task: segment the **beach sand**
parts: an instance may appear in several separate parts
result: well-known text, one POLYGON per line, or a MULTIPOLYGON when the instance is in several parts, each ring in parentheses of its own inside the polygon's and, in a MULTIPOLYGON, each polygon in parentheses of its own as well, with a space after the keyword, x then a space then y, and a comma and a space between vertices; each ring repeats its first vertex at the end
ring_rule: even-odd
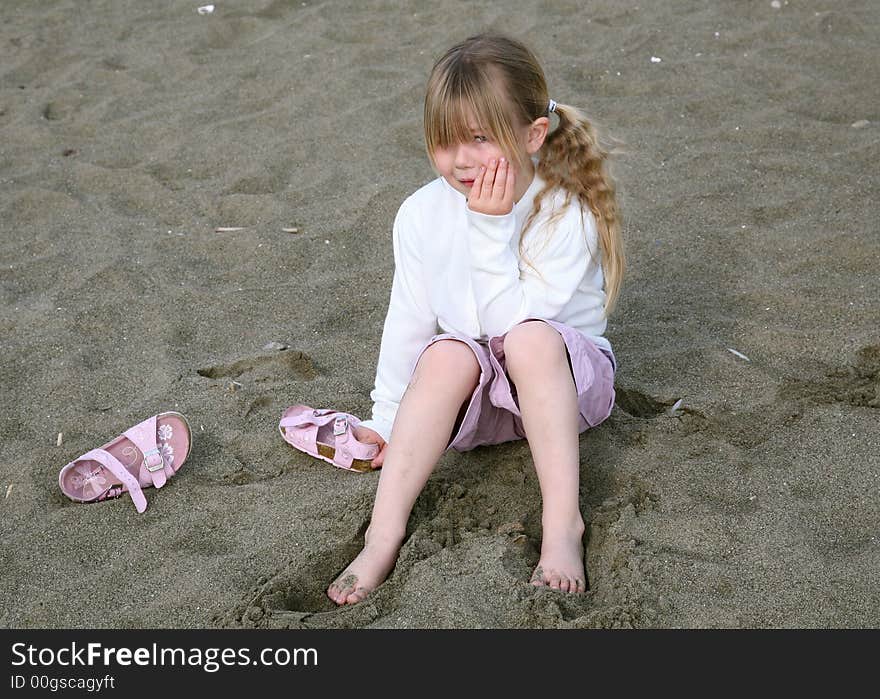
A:
POLYGON ((880 154, 879 16, 874 2, 577 2, 492 3, 218 2, 212 15, 200 15, 194 2, 4 2, 0 27, 0 377, 3 399, 0 472, 0 626, 11 628, 879 627, 880 623, 880 412, 878 164, 880 154), (449 45, 482 29, 499 29, 528 41, 543 63, 554 100, 583 107, 621 145, 615 164, 625 225, 629 273, 607 333, 619 361, 617 406, 606 423, 580 437, 589 593, 576 597, 526 584, 540 546, 540 495, 526 442, 444 455, 415 507, 402 555, 390 579, 363 603, 337 610, 323 590, 359 549, 379 475, 345 472, 290 448, 276 430, 282 410, 297 402, 367 415, 392 275, 391 224, 402 199, 433 177, 420 136, 423 88, 432 63, 449 45), (145 491, 150 507, 139 515, 128 497, 83 506, 59 491, 57 473, 65 463, 164 409, 184 412, 194 430, 191 456, 167 487, 145 491))

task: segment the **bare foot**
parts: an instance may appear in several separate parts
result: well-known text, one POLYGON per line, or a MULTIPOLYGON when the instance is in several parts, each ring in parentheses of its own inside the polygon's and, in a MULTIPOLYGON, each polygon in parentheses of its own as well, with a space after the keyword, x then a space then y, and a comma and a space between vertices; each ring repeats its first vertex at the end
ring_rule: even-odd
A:
POLYGON ((583 556, 582 534, 570 531, 560 536, 549 536, 545 530, 542 546, 540 559, 530 579, 531 584, 537 586, 547 586, 564 592, 577 593, 583 593, 586 589, 586 580, 583 556))
POLYGON ((361 601, 387 578, 394 566, 402 543, 400 539, 386 539, 370 536, 368 531, 364 548, 352 562, 330 585, 327 590, 327 594, 337 605, 355 604, 361 601))

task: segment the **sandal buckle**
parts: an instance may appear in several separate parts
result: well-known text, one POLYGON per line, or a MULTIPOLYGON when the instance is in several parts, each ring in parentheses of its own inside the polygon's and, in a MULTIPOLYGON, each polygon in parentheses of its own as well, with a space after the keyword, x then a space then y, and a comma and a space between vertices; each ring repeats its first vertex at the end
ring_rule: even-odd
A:
POLYGON ((334 436, 339 436, 345 433, 347 428, 347 420, 345 416, 340 416, 335 419, 333 432, 334 436))
POLYGON ((159 448, 157 447, 144 452, 143 466, 146 468, 148 472, 155 472, 164 468, 164 459, 161 457, 159 448), (148 457, 155 454, 160 456, 159 463, 152 466, 148 465, 147 461, 148 457))

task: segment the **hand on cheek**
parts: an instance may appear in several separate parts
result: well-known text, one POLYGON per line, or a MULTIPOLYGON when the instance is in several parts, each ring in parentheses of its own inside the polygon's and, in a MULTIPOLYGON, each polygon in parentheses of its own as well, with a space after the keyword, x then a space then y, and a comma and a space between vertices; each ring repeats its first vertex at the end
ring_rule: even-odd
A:
POLYGON ((492 215, 504 215, 512 212, 515 184, 515 171, 506 158, 501 158, 499 162, 492 158, 487 168, 481 168, 471 188, 470 194, 467 200, 469 209, 474 212, 492 215))

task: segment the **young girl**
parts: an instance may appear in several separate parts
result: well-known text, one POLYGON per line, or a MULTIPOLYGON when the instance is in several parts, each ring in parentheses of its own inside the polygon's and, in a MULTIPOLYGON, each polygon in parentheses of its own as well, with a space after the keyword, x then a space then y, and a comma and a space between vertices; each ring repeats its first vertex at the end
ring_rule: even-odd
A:
POLYGON ((613 408, 615 360, 604 332, 607 314, 617 295, 624 267, 614 185, 605 168, 606 153, 598 144, 594 129, 577 109, 549 100, 544 75, 533 54, 519 42, 499 35, 479 35, 454 46, 435 65, 429 79, 423 115, 427 152, 439 177, 403 201, 393 227, 394 276, 379 356, 372 417, 355 432, 357 438, 381 446, 372 466, 383 467, 363 551, 328 588, 327 595, 339 605, 360 602, 391 573, 402 544, 410 511, 439 457, 449 448, 462 451, 526 437, 530 446, 542 495, 542 548, 531 582, 575 594, 586 590, 582 540, 585 526, 579 508, 579 433, 602 422, 613 408), (551 131, 550 112, 559 118, 551 131))

